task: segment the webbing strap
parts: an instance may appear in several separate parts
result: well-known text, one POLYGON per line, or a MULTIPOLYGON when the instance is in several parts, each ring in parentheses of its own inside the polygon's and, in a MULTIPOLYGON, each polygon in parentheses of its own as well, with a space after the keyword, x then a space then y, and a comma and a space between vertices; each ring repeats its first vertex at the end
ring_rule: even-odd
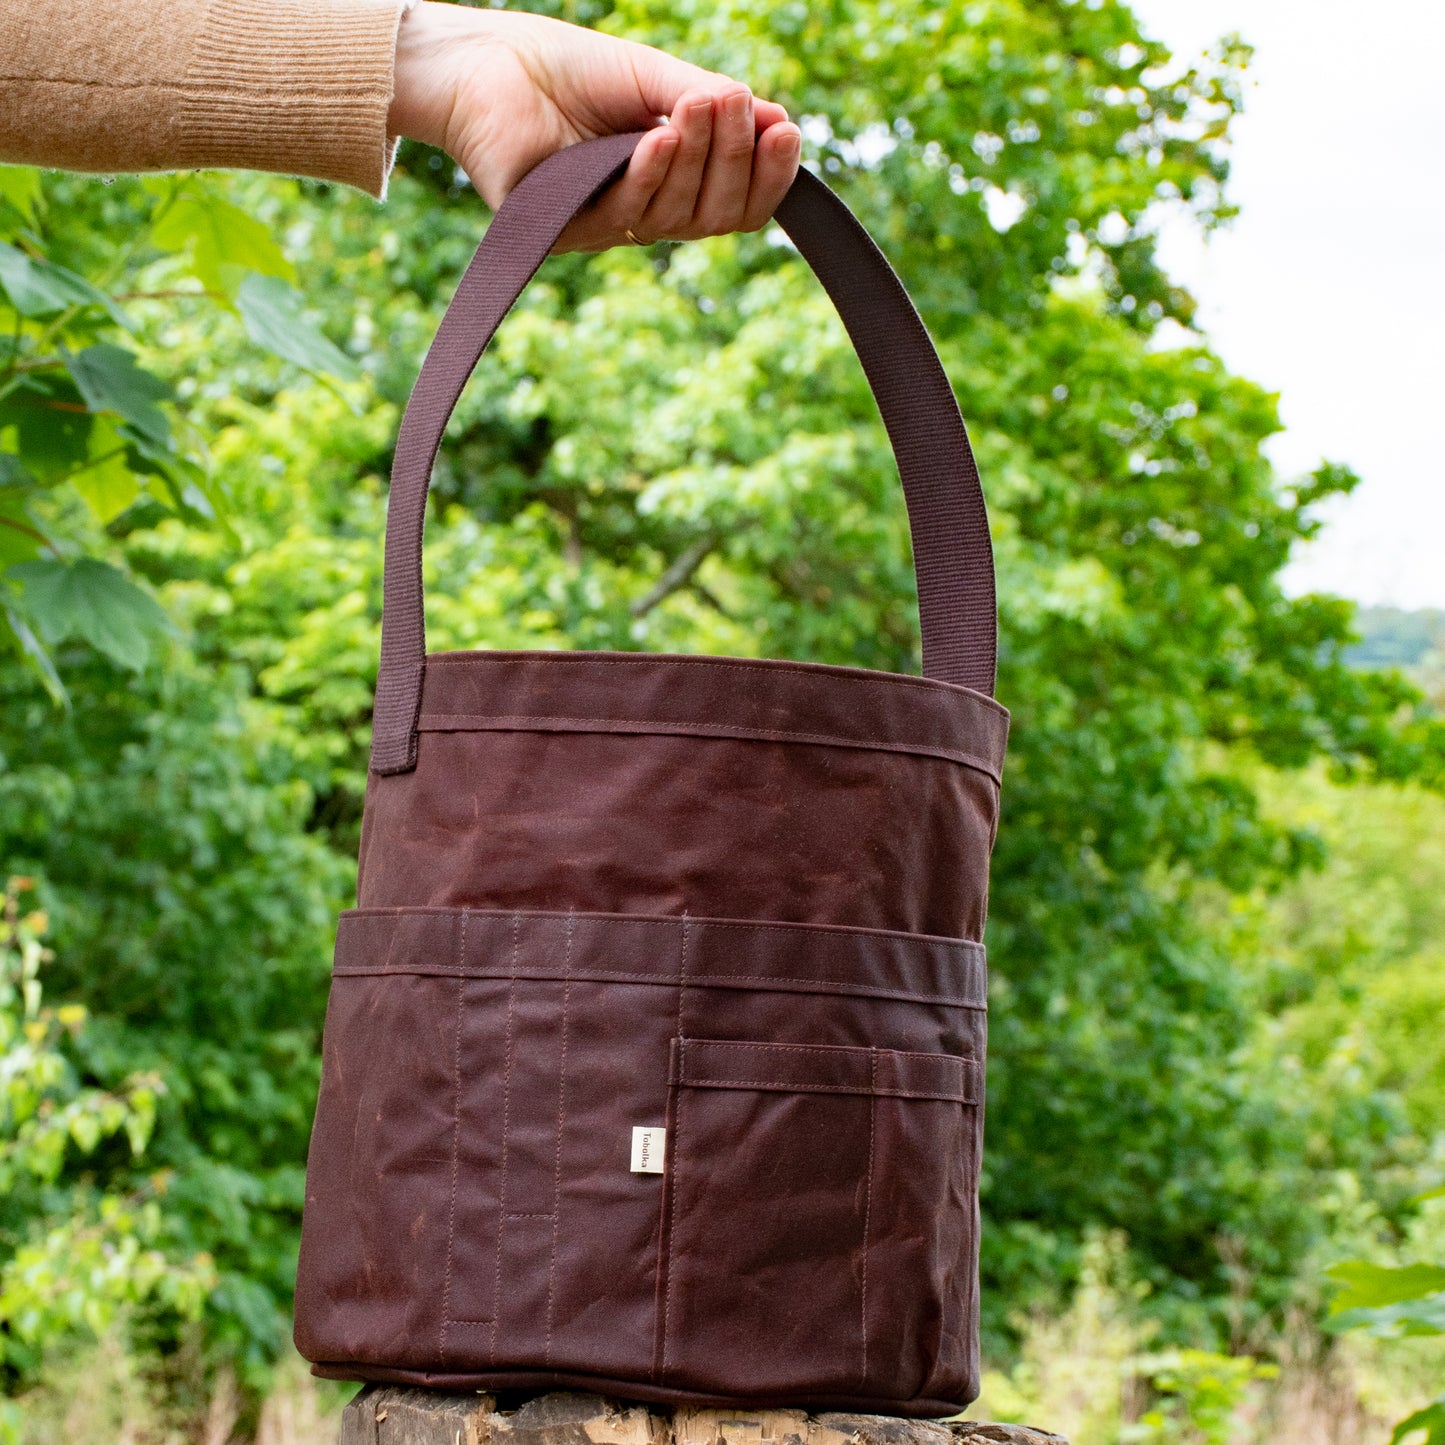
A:
MULTIPOLYGON (((824 182, 802 168, 774 216, 826 288, 853 340, 892 443, 907 501, 918 590, 924 676, 992 694, 995 679, 996 611, 992 549, 977 468, 953 392, 926 330, 896 274, 856 218, 824 182)), ((480 355, 573 216, 624 169, 644 131, 586 141, 556 152, 529 172, 503 202, 463 276, 432 342, 406 408, 394 456, 386 535, 382 640, 370 767, 382 775, 414 769, 426 653, 422 572, 423 531, 430 476, 449 417, 480 355)))

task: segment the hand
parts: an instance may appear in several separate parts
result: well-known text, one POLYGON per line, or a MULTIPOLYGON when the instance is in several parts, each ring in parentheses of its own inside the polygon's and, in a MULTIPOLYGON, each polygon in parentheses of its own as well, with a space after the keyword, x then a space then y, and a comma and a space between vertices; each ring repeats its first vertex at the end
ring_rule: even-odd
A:
POLYGON ((765 224, 796 176, 802 135, 779 104, 754 98, 745 84, 676 59, 662 51, 544 17, 451 4, 423 3, 401 20, 389 130, 441 148, 460 164, 488 204, 495 208, 534 164, 567 145, 604 134, 647 129, 624 174, 572 221, 553 250, 598 251, 624 242, 628 228, 645 243, 757 230, 765 224))

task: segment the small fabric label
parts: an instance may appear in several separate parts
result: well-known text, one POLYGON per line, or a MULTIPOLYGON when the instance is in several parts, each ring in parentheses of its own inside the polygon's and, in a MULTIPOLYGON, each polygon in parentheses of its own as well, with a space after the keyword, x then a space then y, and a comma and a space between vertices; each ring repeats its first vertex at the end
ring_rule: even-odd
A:
POLYGON ((634 1126, 632 1131, 631 1172, 661 1174, 664 1170, 666 1128, 634 1126))

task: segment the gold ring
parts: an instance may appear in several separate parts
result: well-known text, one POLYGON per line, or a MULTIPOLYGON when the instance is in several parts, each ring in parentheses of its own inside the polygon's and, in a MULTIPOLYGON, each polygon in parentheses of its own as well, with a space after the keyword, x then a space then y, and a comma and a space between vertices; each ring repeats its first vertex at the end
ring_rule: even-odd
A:
POLYGON ((640 246, 645 246, 650 244, 639 239, 629 227, 625 231, 627 238, 634 244, 640 246))

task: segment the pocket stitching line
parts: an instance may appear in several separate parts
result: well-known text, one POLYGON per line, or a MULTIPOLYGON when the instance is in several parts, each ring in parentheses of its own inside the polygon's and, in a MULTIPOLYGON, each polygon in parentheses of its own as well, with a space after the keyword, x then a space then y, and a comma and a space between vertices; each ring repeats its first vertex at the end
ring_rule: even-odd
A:
MULTIPOLYGON (((875 937, 907 947, 945 947, 983 954, 987 947, 977 940, 905 930, 872 928, 843 924, 797 922, 782 924, 736 919, 694 919, 693 925, 704 930, 729 929, 778 934, 795 938, 811 933, 817 936, 850 936, 875 937)), ((375 917, 397 919, 406 916, 425 916, 455 913, 475 913, 497 918, 506 917, 508 911, 460 906, 426 905, 398 905, 341 910, 339 919, 375 917)), ((685 915, 678 917, 575 911, 571 915, 589 921, 630 926, 636 924, 676 927, 685 915)), ((530 920, 544 921, 565 919, 569 914, 544 910, 511 910, 511 915, 519 920, 525 911, 530 920)))
POLYGON ((554 1162, 554 1191, 552 1215, 553 1223, 548 1282, 547 1325, 544 1352, 544 1363, 551 1365, 555 1301, 562 1170, 563 1141, 565 1132, 568 1031, 571 979, 570 974, 575 927, 574 916, 569 913, 564 958, 564 981, 561 1029, 557 1133, 554 1162))
POLYGON ((858 1085, 852 1086, 828 1084, 798 1084, 786 1081, 741 1079, 735 1080, 678 1079, 677 1086, 721 1089, 748 1088, 787 1093, 816 1093, 851 1096, 900 1098, 970 1105, 974 1103, 966 1095, 929 1092, 895 1090, 858 1085))
POLYGON ((499 1214, 494 1281, 493 1314, 489 1354, 491 1363, 496 1364, 501 1303, 502 1255, 506 1216, 505 1210, 507 1194, 510 1108, 513 1050, 514 1006, 520 938, 520 916, 514 912, 512 916, 512 932, 513 940, 511 977, 509 981, 505 1048, 504 1056, 503 1121, 501 1148, 501 1177, 499 1183, 499 1214))
MULTIPOLYGON (((986 1002, 973 1002, 955 995, 920 993, 905 989, 888 989, 836 979, 787 977, 771 975, 750 976, 730 975, 705 975, 687 986, 727 988, 735 984, 793 984, 814 986, 818 992, 842 992, 851 997, 875 997, 941 1005, 986 1012, 986 1002)), ((413 976, 452 976, 436 966, 421 964, 394 965, 389 962, 383 965, 336 964, 331 972, 338 977, 413 976)), ((608 982, 614 981, 669 987, 679 985, 679 976, 633 973, 589 967, 585 974, 576 975, 580 981, 608 982)), ((557 974, 518 972, 516 978, 541 982, 557 981, 557 974)), ((507 974, 476 973, 464 976, 489 977, 511 977, 507 974)))
POLYGON ((862 677, 813 671, 816 666, 775 659, 738 660, 710 656, 636 653, 623 657, 580 651, 548 651, 544 659, 520 651, 489 655, 479 650, 462 651, 427 655, 428 665, 454 666, 486 664, 497 665, 518 657, 526 663, 568 661, 637 667, 665 662, 670 666, 704 666, 719 671, 784 672, 873 688, 901 685, 926 689, 933 695, 953 696, 934 692, 937 687, 954 688, 984 704, 989 711, 1007 720, 1009 711, 992 696, 971 688, 921 676, 866 670, 874 675, 862 677))
POLYGON ((636 736, 639 728, 649 729, 641 735, 724 741, 759 741, 830 747, 922 757, 963 766, 986 777, 997 788, 1002 788, 1001 767, 978 754, 927 742, 852 738, 839 734, 819 734, 798 731, 653 719, 575 717, 555 714, 455 714, 433 713, 420 715, 417 731, 435 734, 458 734, 504 732, 552 732, 557 730, 535 725, 553 723, 578 725, 579 732, 591 724, 605 735, 636 736), (495 724, 500 726, 437 726, 437 722, 495 724))
POLYGON ((453 1062, 453 1103, 450 1198, 438 1349, 438 1367, 444 1367, 446 1362, 448 1329, 450 1324, 450 1295, 452 1280, 456 1204, 458 1189, 460 1134, 461 1054, 462 1005, 465 975, 460 971, 465 964, 467 921, 463 912, 457 949, 458 965, 455 1012, 453 1062))
MULTIPOLYGON (((662 1328, 661 1370, 666 1373, 673 1277, 671 1264, 677 1203, 677 1174, 681 1128, 681 1109, 683 1096, 679 1094, 676 1100, 676 1113, 674 1128, 677 1135, 672 1144, 672 1172, 667 1239, 667 1271, 664 1289, 664 1302, 662 1328)), ((677 1023, 677 1036, 679 1049, 678 1070, 680 1075, 685 1075, 687 1041, 684 1025, 689 918, 685 910, 682 919, 678 977, 679 981, 677 1023)))
POLYGON ((874 1168, 877 1103, 876 1099, 877 1049, 870 1049, 869 1143, 865 1193, 865 1210, 860 1277, 860 1324, 862 1363, 859 1386, 860 1390, 866 1390, 868 1370, 867 1268, 871 1221, 871 1204, 874 1168))

